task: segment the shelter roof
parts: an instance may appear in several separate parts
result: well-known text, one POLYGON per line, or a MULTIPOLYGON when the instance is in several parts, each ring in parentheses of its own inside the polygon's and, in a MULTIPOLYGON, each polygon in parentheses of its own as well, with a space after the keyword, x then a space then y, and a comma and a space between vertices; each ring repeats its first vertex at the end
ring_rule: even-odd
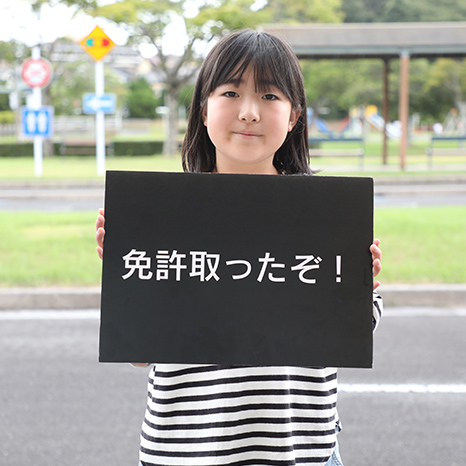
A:
POLYGON ((408 54, 412 57, 426 57, 430 58, 445 57, 466 57, 466 22, 419 22, 417 23, 345 23, 333 24, 325 23, 321 24, 273 25, 264 25, 261 30, 283 37, 292 47, 299 58, 397 58, 403 54, 408 54))

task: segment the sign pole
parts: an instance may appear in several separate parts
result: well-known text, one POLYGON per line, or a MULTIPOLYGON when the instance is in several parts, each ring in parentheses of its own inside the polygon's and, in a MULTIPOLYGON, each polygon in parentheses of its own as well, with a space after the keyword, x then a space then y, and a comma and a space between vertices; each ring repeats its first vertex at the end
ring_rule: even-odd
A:
MULTIPOLYGON (((104 112, 100 109, 96 113, 96 150, 97 172, 99 176, 103 176, 105 172, 105 121, 104 112)), ((95 61, 95 93, 97 97, 102 97, 104 93, 104 69, 103 60, 95 61)))
POLYGON ((39 45, 32 48, 32 57, 28 59, 23 63, 21 76, 24 81, 32 90, 28 98, 27 106, 21 109, 22 135, 33 138, 34 158, 34 169, 36 177, 42 176, 43 168, 43 138, 52 138, 53 118, 53 107, 42 107, 42 97, 41 88, 47 86, 51 81, 53 74, 53 70, 51 64, 46 60, 41 57, 41 51, 39 45))
MULTIPOLYGON (((43 172, 43 138, 40 136, 34 136, 33 140, 34 162, 35 177, 41 177, 43 172)), ((40 110, 42 105, 42 93, 40 87, 33 87, 32 92, 32 102, 31 102, 33 110, 40 110)), ((32 59, 41 59, 41 51, 39 46, 35 46, 32 50, 32 59)))
POLYGON ((92 32, 80 41, 80 44, 83 48, 95 61, 95 88, 96 124, 96 150, 97 172, 99 176, 105 175, 105 124, 104 109, 100 108, 104 94, 104 71, 103 58, 111 51, 115 44, 98 25, 92 32))

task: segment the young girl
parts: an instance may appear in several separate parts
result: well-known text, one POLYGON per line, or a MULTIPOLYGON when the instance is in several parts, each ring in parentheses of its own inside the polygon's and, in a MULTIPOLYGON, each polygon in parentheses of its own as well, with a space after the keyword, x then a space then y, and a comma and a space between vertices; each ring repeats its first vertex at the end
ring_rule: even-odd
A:
MULTIPOLYGON (((149 374, 147 407, 141 433, 140 464, 144 466, 159 465, 185 465, 196 466, 219 465, 342 465, 335 437, 340 428, 336 407, 337 391, 337 372, 335 368, 207 366, 155 364, 149 374)), ((274 36, 245 29, 223 38, 208 55, 200 71, 195 88, 188 127, 182 151, 184 171, 255 174, 311 174, 308 162, 308 143, 304 84, 299 62, 290 47, 274 36)), ((104 229, 104 218, 102 210, 96 222, 98 253, 102 256, 104 229)), ((381 253, 377 239, 371 247, 374 275, 379 274, 381 253)), ((374 293, 374 329, 381 314, 381 298, 374 293)))

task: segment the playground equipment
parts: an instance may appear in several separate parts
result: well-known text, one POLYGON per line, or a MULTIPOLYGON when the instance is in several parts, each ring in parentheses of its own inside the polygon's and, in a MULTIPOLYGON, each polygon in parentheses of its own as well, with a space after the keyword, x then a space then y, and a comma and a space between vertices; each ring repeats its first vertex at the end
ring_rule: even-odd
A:
MULTIPOLYGON (((336 139, 346 139, 349 137, 363 138, 364 128, 364 123, 375 130, 380 132, 384 130, 385 126, 385 121, 378 111, 377 107, 373 105, 365 106, 351 108, 349 113, 340 123, 338 132, 331 130, 326 122, 316 114, 312 109, 308 109, 308 115, 309 129, 311 130, 314 125, 318 132, 333 140, 336 139)), ((401 128, 399 122, 395 122, 386 124, 386 132, 387 136, 393 139, 397 139, 401 137, 401 128)))
POLYGON ((310 147, 309 152, 310 156, 320 157, 324 156, 341 157, 359 157, 359 165, 362 170, 364 166, 364 156, 365 152, 364 145, 364 139, 361 137, 362 133, 362 126, 360 123, 358 137, 351 137, 352 133, 356 126, 349 115, 341 122, 338 132, 332 131, 325 121, 318 116, 315 116, 313 109, 308 109, 309 134, 311 134, 312 126, 316 128, 319 133, 323 135, 322 137, 313 135, 309 137, 309 143, 310 147), (358 143, 360 147, 349 149, 324 149, 320 147, 322 143, 326 142, 337 143, 358 143))
MULTIPOLYGON (((443 129, 442 134, 450 134, 452 135, 457 134, 461 134, 466 135, 466 123, 463 119, 461 113, 456 108, 452 108, 448 113, 442 125, 443 129)), ((465 115, 466 113, 466 104, 464 104, 465 108, 465 115)))
POLYGON ((366 108, 364 114, 365 121, 372 127, 378 131, 383 131, 386 127, 386 133, 388 137, 393 139, 397 139, 401 137, 401 126, 397 122, 393 123, 388 123, 385 127, 385 121, 378 111, 377 106, 371 105, 366 108))
POLYGON ((308 116, 308 122, 309 132, 311 135, 313 126, 320 133, 333 140, 336 139, 346 139, 349 137, 356 137, 361 138, 363 133, 363 129, 361 121, 358 115, 356 115, 350 112, 340 123, 338 126, 338 131, 331 130, 325 120, 316 115, 312 108, 307 108, 308 116))

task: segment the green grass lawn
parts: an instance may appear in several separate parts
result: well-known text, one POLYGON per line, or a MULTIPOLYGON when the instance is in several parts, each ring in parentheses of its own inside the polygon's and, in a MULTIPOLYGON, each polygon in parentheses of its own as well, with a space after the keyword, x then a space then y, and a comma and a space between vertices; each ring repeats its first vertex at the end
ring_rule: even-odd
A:
MULTIPOLYGON (((0 212, 0 286, 77 286, 100 285, 101 264, 95 251, 94 228, 96 212, 60 213, 20 213, 0 212)), ((404 208, 380 208, 375 211, 375 235, 381 239, 383 252, 383 270, 379 279, 384 283, 466 283, 466 249, 464 245, 466 226, 466 207, 440 207, 408 209, 404 208)))
POLYGON ((0 286, 42 286, 57 285, 62 286, 85 285, 95 285, 99 284, 100 260, 95 252, 94 237, 96 212, 74 213, 0 212, 0 286))
POLYGON ((466 283, 466 249, 464 245, 466 237, 466 206, 452 207, 392 208, 375 209, 375 236, 380 238, 383 252, 383 269, 381 277, 381 282, 392 283, 466 283))
MULTIPOLYGON (((461 166, 457 164, 461 161, 453 157, 442 157, 442 163, 434 163, 434 170, 428 170, 425 155, 412 155, 408 158, 407 171, 400 171, 398 161, 393 158, 386 167, 381 164, 380 156, 366 156, 364 169, 360 171, 357 157, 316 157, 311 160, 311 166, 315 169, 321 170, 323 174, 336 175, 369 176, 406 176, 419 175, 428 176, 440 174, 466 174, 466 159, 461 166)), ((95 157, 89 156, 46 157, 43 162, 43 175, 40 179, 34 176, 34 163, 32 157, 0 157, 0 186, 2 181, 23 180, 71 180, 104 179, 97 175, 97 170, 95 157)), ((106 158, 106 170, 115 170, 168 171, 173 172, 182 171, 180 155, 171 158, 160 155, 155 156, 111 157, 106 158)))
MULTIPOLYGON (((97 175, 97 167, 95 157, 89 156, 68 156, 64 157, 57 157, 45 158, 43 161, 43 175, 40 179, 80 180, 104 178, 97 175)), ((127 157, 107 157, 106 162, 106 170, 165 171, 175 172, 182 171, 181 160, 179 156, 171 158, 160 155, 155 156, 127 157)), ((0 157, 0 186, 2 180, 28 180, 37 179, 34 174, 34 163, 32 158, 24 157, 12 158, 0 157)))

